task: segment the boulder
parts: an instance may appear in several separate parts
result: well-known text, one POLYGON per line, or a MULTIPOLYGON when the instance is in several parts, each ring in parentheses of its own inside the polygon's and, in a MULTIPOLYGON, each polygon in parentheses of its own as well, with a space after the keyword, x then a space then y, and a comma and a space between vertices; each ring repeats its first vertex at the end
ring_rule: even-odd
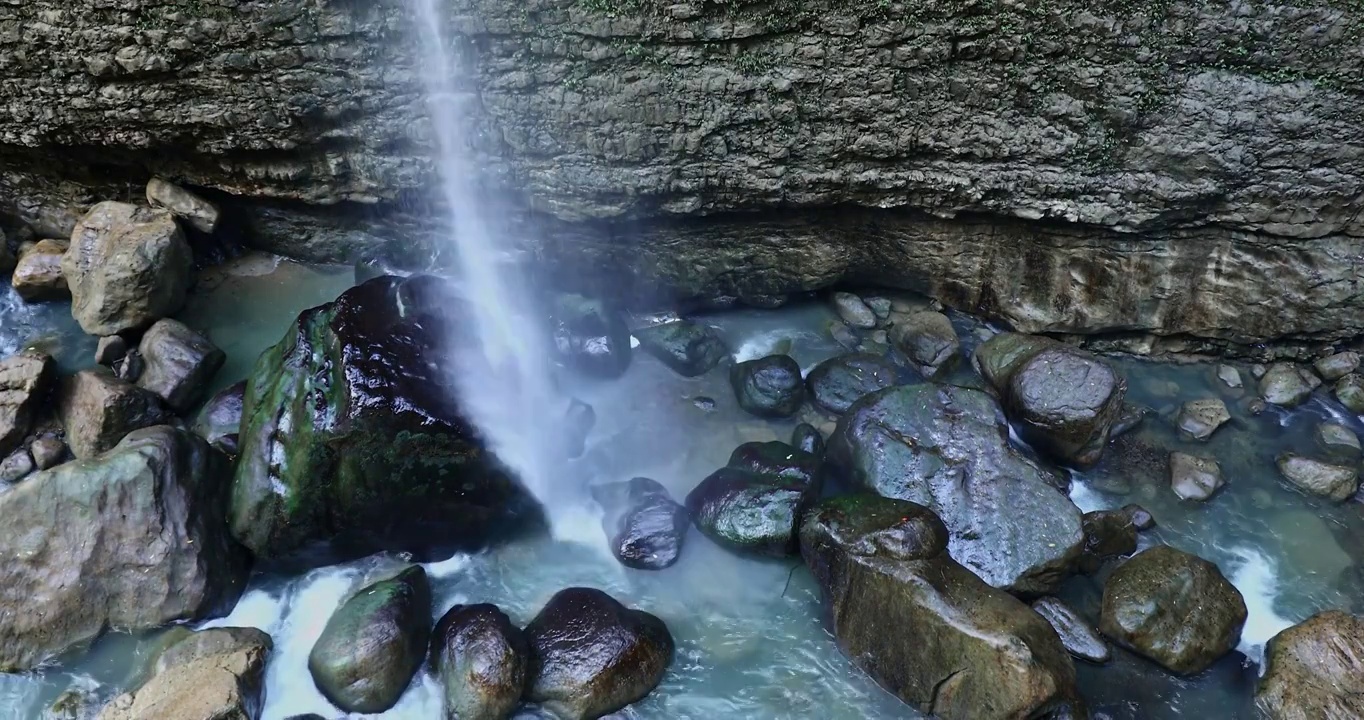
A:
POLYGON ((34 351, 25 351, 0 361, 0 456, 6 455, 18 448, 31 429, 40 408, 44 406, 51 392, 56 376, 56 363, 50 356, 34 351))
POLYGON ((1352 351, 1347 351, 1330 355, 1317 360, 1314 364, 1315 371, 1326 381, 1334 381, 1356 371, 1360 365, 1360 355, 1352 351))
POLYGON ((1338 380, 1334 386, 1333 391, 1338 401, 1353 413, 1364 413, 1364 376, 1352 373, 1338 380))
POLYGON ((1213 398, 1188 401, 1183 405, 1177 419, 1177 425, 1184 438, 1200 441, 1205 441, 1219 428, 1232 418, 1223 400, 1213 398))
POLYGON ((0 483, 13 483, 25 477, 35 470, 36 465, 29 451, 21 447, 0 461, 0 483))
POLYGON ((1213 459, 1174 451, 1170 456, 1170 482, 1172 490, 1182 499, 1200 501, 1206 500, 1225 484, 1218 463, 1213 459))
POLYGON ((1078 564, 1079 569, 1086 574, 1092 574, 1098 571, 1105 561, 1117 557, 1125 557, 1136 552, 1138 541, 1138 527, 1133 514, 1125 508, 1121 510, 1095 511, 1085 513, 1082 517, 1082 522, 1084 537, 1084 548, 1078 564))
POLYGON ((1285 407, 1293 407, 1300 404, 1310 396, 1313 386, 1298 367, 1290 363, 1276 363, 1269 366, 1259 382, 1259 390, 1262 397, 1266 402, 1285 407))
POLYGON ((1360 440, 1354 431, 1342 425, 1334 423, 1324 423, 1318 426, 1317 438, 1323 449, 1329 454, 1356 459, 1360 456, 1361 450, 1360 440))
POLYGON ((1237 645, 1248 612, 1242 595, 1222 574, 1217 566, 1196 556, 1162 545, 1143 551, 1118 567, 1104 585, 1100 630, 1118 643, 1176 673, 1187 675, 1201 672, 1237 645))
POLYGON ((168 422, 173 417, 157 396, 118 378, 97 371, 85 370, 63 380, 58 401, 58 413, 72 452, 77 458, 89 458, 113 448, 131 431, 168 422))
POLYGON ((730 382, 740 408, 755 416, 778 418, 789 417, 799 411, 805 400, 805 382, 798 362, 786 355, 773 355, 733 365, 730 370, 730 382))
POLYGON ((254 628, 223 628, 184 633, 185 637, 162 653, 155 663, 155 675, 138 689, 120 696, 104 707, 97 720, 245 720, 258 717, 262 704, 266 659, 273 645, 270 636, 254 628))
POLYGON ((345 712, 367 714, 384 712, 396 704, 423 662, 431 630, 431 592, 425 571, 419 566, 411 566, 397 575, 362 588, 335 611, 309 654, 308 668, 319 691, 331 702, 345 712))
POLYGON ((212 234, 218 229, 221 213, 217 206, 193 193, 161 178, 154 177, 146 186, 146 199, 153 208, 165 209, 194 229, 205 234, 212 234))
POLYGON ((55 466, 66 460, 67 452, 66 444, 56 437, 46 436, 34 440, 29 447, 29 451, 38 470, 45 470, 55 466))
POLYGON ((1059 347, 1059 343, 1048 338, 1017 333, 998 333, 978 346, 972 358, 973 364, 989 386, 1001 394, 1007 388, 1012 377, 1026 362, 1044 350, 1059 347))
POLYGON ((62 262, 62 271, 72 295, 72 314, 87 334, 102 336, 143 328, 178 311, 185 301, 192 268, 192 254, 180 228, 169 212, 109 201, 97 204, 83 217, 72 233, 70 247, 62 262))
POLYGON ((825 453, 825 439, 818 429, 808 423, 801 423, 794 428, 790 444, 797 449, 822 459, 825 453))
POLYGON ((876 327, 877 323, 877 317, 875 313, 858 295, 847 292, 835 292, 832 296, 832 305, 838 316, 846 323, 854 328, 869 329, 876 327))
POLYGON ((61 264, 67 251, 67 243, 58 240, 46 239, 24 247, 20 252, 12 277, 12 285, 16 293, 27 302, 67 300, 71 295, 61 264))
POLYGON ((1032 608, 1048 622, 1056 632, 1065 648, 1073 657, 1095 663, 1107 663, 1111 658, 1111 650, 1096 629, 1071 607, 1055 597, 1042 597, 1032 603, 1032 608))
POLYGON ((525 698, 544 707, 563 720, 595 720, 643 699, 660 683, 673 658, 675 647, 671 634, 660 619, 644 611, 628 609, 601 590, 570 587, 555 594, 525 630, 532 654, 531 681, 525 698))
POLYGON ((793 480, 812 488, 817 495, 823 485, 824 463, 821 457, 779 441, 747 442, 737 447, 732 453, 727 463, 728 467, 760 475, 775 477, 785 480, 793 480))
POLYGON ((0 554, 8 560, 0 566, 0 669, 11 671, 27 669, 79 643, 93 639, 112 626, 134 632, 178 621, 199 619, 230 609, 244 586, 248 558, 227 534, 224 516, 227 486, 225 462, 198 437, 167 425, 135 431, 105 455, 69 463, 35 474, 0 497, 0 511, 6 519, 7 531, 0 534, 0 554), (26 610, 41 606, 41 614, 26 610))
POLYGON ((551 331, 554 350, 561 362, 585 374, 603 378, 617 378, 628 369, 631 358, 631 336, 622 314, 602 301, 575 294, 565 294, 555 298, 551 312, 551 331))
POLYGON ((195 419, 193 430, 208 441, 213 446, 233 458, 239 453, 239 438, 246 382, 241 381, 218 392, 205 403, 195 419))
POLYGON ((163 319, 154 323, 143 336, 138 349, 144 361, 144 368, 137 380, 137 385, 158 395, 174 410, 181 412, 189 410, 202 395, 208 383, 222 366, 226 359, 225 353, 203 336, 177 320, 163 319))
POLYGON ((1273 637, 1266 646, 1264 673, 1256 693, 1256 704, 1268 720, 1354 720, 1364 715, 1364 690, 1359 681, 1364 672, 1364 619, 1340 611, 1332 610, 1319 613, 1273 637))
POLYGON ((756 473, 732 467, 724 467, 706 478, 686 497, 686 506, 697 528, 712 541, 737 552, 775 557, 793 556, 798 550, 798 525, 801 515, 817 496, 817 488, 800 480, 756 473))
POLYGON ((1041 594, 1049 593, 1070 572, 1084 545, 1080 512, 1063 491, 1067 478, 1020 453, 1008 440, 1008 428, 997 403, 985 392, 968 388, 924 384, 886 389, 863 398, 843 416, 829 442, 827 461, 853 485, 886 497, 908 500, 928 507, 947 524, 951 556, 991 585, 1014 592, 1041 594))
POLYGON ((801 531, 801 553, 821 589, 839 648, 888 691, 926 713, 944 720, 988 720, 1035 717, 1076 697, 1074 667, 1055 631, 1036 613, 1008 593, 991 587, 948 554, 949 530, 929 509, 911 502, 868 495, 850 495, 825 500, 806 516, 801 531))
POLYGON ((311 548, 330 552, 309 554, 313 561, 325 562, 329 553, 355 557, 380 550, 411 551, 426 558, 447 557, 455 548, 476 546, 520 527, 539 513, 526 492, 482 447, 477 429, 463 416, 451 383, 455 372, 488 373, 460 331, 463 308, 443 281, 425 275, 409 278, 381 277, 348 290, 334 302, 302 312, 280 343, 262 354, 247 382, 240 427, 240 459, 237 466, 230 515, 232 533, 261 558, 294 555, 311 548))
POLYGON ((898 381, 898 373, 894 365, 884 358, 872 354, 859 353, 838 356, 824 361, 811 370, 806 379, 809 394, 815 404, 830 413, 841 414, 860 398, 873 392, 895 385, 898 381))
POLYGON ((1307 493, 1327 498, 1336 502, 1342 502, 1355 494, 1359 486, 1359 472, 1357 464, 1340 465, 1292 453, 1286 453, 1279 456, 1276 462, 1281 475, 1297 488, 1307 493))
POLYGON ((629 481, 591 486, 592 496, 604 511, 602 525, 614 555, 624 566, 644 570, 659 570, 669 567, 677 561, 687 534, 689 519, 687 509, 673 501, 666 488, 650 478, 637 477, 629 481))
POLYGON ((729 356, 729 351, 721 340, 711 328, 689 321, 676 321, 636 330, 633 334, 639 342, 639 348, 657 358, 675 372, 684 377, 696 377, 708 372, 729 356))
POLYGON ((119 335, 112 335, 99 338, 94 359, 97 364, 112 368, 127 355, 129 347, 125 338, 119 335))
POLYGON ((960 341, 948 317, 940 312, 925 311, 913 314, 896 326, 894 337, 895 345, 909 360, 916 372, 928 379, 936 379, 953 370, 960 355, 960 341))
POLYGON ((490 603, 473 605, 455 605, 437 621, 431 640, 430 669, 439 678, 444 697, 445 717, 451 720, 506 720, 516 710, 528 685, 531 661, 529 645, 523 632, 511 623, 506 614, 490 603))
POLYGON ((1216 370, 1217 377, 1227 388, 1236 389, 1243 387, 1243 380, 1240 372, 1236 367, 1225 364, 1220 364, 1216 370))

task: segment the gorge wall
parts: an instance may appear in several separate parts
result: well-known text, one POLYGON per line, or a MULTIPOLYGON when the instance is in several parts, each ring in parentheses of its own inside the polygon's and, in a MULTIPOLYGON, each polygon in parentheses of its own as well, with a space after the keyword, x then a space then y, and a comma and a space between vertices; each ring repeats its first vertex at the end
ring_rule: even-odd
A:
MULTIPOLYGON (((968 0, 729 0, 451 0, 451 26, 477 63, 478 112, 467 125, 508 229, 570 284, 611 277, 610 289, 642 301, 725 295, 756 301, 848 280, 908 287, 1029 331, 1096 336, 1144 350, 1330 342, 1364 334, 1364 15, 1358 0, 1188 1, 968 0)), ((401 0, 0 0, 0 208, 41 234, 62 235, 84 204, 136 194, 152 173, 203 189, 228 205, 246 242, 304 258, 331 261, 378 256, 422 263, 435 231, 430 141, 410 23, 401 0)))

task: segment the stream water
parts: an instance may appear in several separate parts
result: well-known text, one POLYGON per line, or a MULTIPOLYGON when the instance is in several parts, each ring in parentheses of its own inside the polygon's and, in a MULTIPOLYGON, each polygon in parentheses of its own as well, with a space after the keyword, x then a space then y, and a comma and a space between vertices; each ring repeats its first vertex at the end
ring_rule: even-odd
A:
MULTIPOLYGON (((1178 679, 1121 650, 1107 667, 1079 664, 1081 689, 1094 708, 1113 718, 1253 718, 1249 702, 1262 643, 1276 632, 1324 607, 1364 611, 1364 586, 1355 552, 1364 536, 1359 504, 1335 506, 1292 491, 1278 478, 1272 458, 1284 449, 1311 450, 1317 425, 1328 419, 1364 431, 1364 425, 1320 394, 1303 408, 1253 415, 1243 408, 1250 394, 1222 386, 1210 364, 1177 365, 1117 359, 1134 399, 1158 412, 1114 445, 1098 468, 1076 476, 1073 497, 1084 510, 1140 502, 1160 523, 1142 541, 1170 543, 1216 562, 1244 594, 1251 611, 1240 649, 1198 677, 1178 679), (1192 398, 1224 397, 1235 418, 1196 451, 1216 455, 1229 484, 1205 504, 1180 502, 1169 489, 1164 453, 1184 445, 1161 414, 1192 398)), ((429 565, 436 592, 435 617, 455 601, 493 601, 524 624, 555 591, 570 585, 592 585, 663 617, 678 641, 678 655, 661 688, 623 716, 674 720, 917 717, 841 657, 822 622, 818 593, 808 572, 796 563, 755 561, 724 552, 693 531, 678 565, 660 573, 629 571, 595 548, 545 536, 429 565)), ((744 441, 785 438, 795 421, 765 422, 739 412, 722 370, 687 380, 639 352, 627 375, 607 383, 564 375, 559 382, 596 408, 599 420, 578 469, 598 483, 644 475, 658 479, 680 498, 744 441)), ((203 330, 229 354, 215 387, 241 380, 261 350, 280 339, 297 310, 330 300, 355 281, 351 269, 311 267, 250 255, 203 275, 182 319, 203 330)), ((355 564, 317 569, 301 576, 257 575, 231 615, 207 625, 251 625, 269 631, 276 643, 267 674, 265 720, 312 712, 331 719, 341 715, 316 692, 306 667, 306 656, 330 613, 361 575, 355 564)), ((84 652, 34 673, 0 676, 0 717, 36 718, 61 691, 74 686, 106 699, 133 682, 149 642, 115 633, 84 652)), ((806 368, 843 351, 828 333, 833 314, 819 301, 772 310, 742 310, 704 316, 741 359, 786 350, 806 368)), ((70 321, 66 305, 29 306, 6 301, 0 308, 0 347, 11 349, 34 343, 59 353, 68 368, 88 364, 90 344, 70 321)), ((441 698, 424 672, 385 719, 422 720, 438 717, 441 698)), ((1070 580, 1063 595, 1094 617, 1102 578, 1070 580)), ((980 325, 958 316, 958 329, 970 352, 980 325)), ((955 381, 972 382, 972 371, 962 368, 955 381)))

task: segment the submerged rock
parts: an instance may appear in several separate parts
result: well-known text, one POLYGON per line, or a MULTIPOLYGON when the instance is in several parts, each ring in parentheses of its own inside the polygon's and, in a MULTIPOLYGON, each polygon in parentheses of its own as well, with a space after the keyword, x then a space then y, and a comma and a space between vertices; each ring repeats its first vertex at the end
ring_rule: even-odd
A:
POLYGON ((6 455, 18 448, 32 427, 38 412, 50 395, 56 377, 56 363, 48 355, 33 351, 25 351, 0 361, 0 456, 6 455))
POLYGON ((1345 426, 1334 423, 1323 423, 1317 429, 1317 439, 1328 453, 1356 458, 1360 455, 1361 445, 1359 438, 1354 432, 1345 426))
POLYGON ((258 717, 262 704, 266 660, 273 644, 269 635, 253 628, 222 628, 193 632, 183 632, 184 637, 161 654, 155 664, 155 675, 138 689, 117 698, 107 705, 99 715, 98 720, 243 720, 258 717))
POLYGON ((1259 382, 1260 393, 1265 402, 1286 407, 1293 407, 1299 405, 1309 397, 1313 389, 1312 385, 1303 375, 1303 371, 1291 363, 1275 363, 1270 366, 1259 382))
POLYGON ((172 408, 179 412, 188 411, 205 391, 205 387, 226 361, 226 354, 207 339, 177 320, 163 319, 154 323, 143 336, 138 349, 144 361, 144 368, 137 380, 137 385, 158 395, 172 408))
POLYGON ((221 213, 216 205, 183 188, 161 178, 154 178, 147 183, 146 196, 148 203, 153 207, 167 210, 196 230, 205 234, 213 234, 217 229, 220 221, 221 213))
POLYGON ((876 327, 877 323, 877 317, 875 313, 858 295, 847 292, 835 292, 832 296, 832 304, 839 317, 846 323, 854 328, 869 329, 876 327))
POLYGON ((1084 514, 1082 520, 1084 536, 1084 549, 1078 564, 1079 569, 1086 574, 1093 574, 1103 565, 1104 561, 1117 557, 1123 557, 1136 553, 1138 528, 1133 511, 1124 510, 1092 511, 1084 514))
POLYGON ((193 430, 216 448, 228 455, 234 457, 239 453, 239 439, 246 382, 242 381, 220 391, 206 402, 195 420, 193 430))
POLYGON ((564 418, 564 444, 566 456, 570 458, 580 458, 586 450, 587 440, 596 423, 597 418, 595 409, 589 404, 573 398, 569 402, 564 418))
POLYGON ((1205 441, 1219 428, 1232 418, 1223 400, 1213 398, 1188 401, 1182 406, 1177 422, 1181 434, 1187 438, 1199 441, 1205 441))
POLYGON ((1269 720, 1348 720, 1360 717, 1364 710, 1364 689, 1359 682, 1364 669, 1364 618, 1333 610, 1320 613, 1275 635, 1266 646, 1264 674, 1256 694, 1256 704, 1269 720))
POLYGON ((811 370, 806 379, 810 395, 816 405, 831 413, 841 414, 860 398, 873 392, 895 385, 898 380, 898 372, 892 363, 881 357, 863 353, 837 356, 821 363, 811 370))
POLYGON ((111 449, 131 431, 168 422, 174 417, 162 404, 157 396, 120 379, 95 371, 79 372, 63 381, 58 402, 58 412, 72 452, 77 458, 89 458, 111 449))
POLYGON ((491 604, 455 605, 437 622, 431 640, 430 669, 439 677, 444 697, 445 717, 454 720, 503 720, 511 715, 520 704, 529 680, 531 659, 529 645, 525 636, 500 609, 491 604))
POLYGON ((462 308, 443 281, 425 275, 408 278, 382 277, 346 291, 334 302, 302 312, 281 343, 263 353, 248 381, 241 424, 240 449, 230 516, 233 534, 263 559, 292 555, 321 544, 342 555, 361 555, 380 550, 398 550, 445 558, 453 548, 475 546, 517 528, 536 515, 535 506, 519 484, 504 473, 482 446, 477 431, 462 414, 451 382, 455 372, 487 373, 455 332, 462 308))
POLYGON ((852 484, 881 495, 911 501, 932 509, 950 530, 949 549, 952 557, 995 587, 1022 593, 1049 593, 1070 572, 1082 549, 1081 511, 1058 488, 1066 486, 1066 478, 1026 457, 1009 443, 1007 426, 995 401, 985 392, 966 388, 924 384, 886 389, 862 399, 845 414, 829 442, 828 459, 852 484))
POLYGON ((1222 574, 1217 566, 1196 556, 1165 546, 1156 546, 1141 553, 1119 566, 1105 582, 1100 630, 1108 637, 1174 672, 1186 675, 1201 672, 1236 646, 1247 616, 1247 609, 1241 594, 1222 574))
POLYGON ((574 294, 564 294, 555 299, 551 315, 552 339, 554 348, 560 360, 576 370, 595 377, 614 378, 621 376, 628 369, 631 358, 631 337, 623 316, 615 309, 607 306, 605 302, 574 294))
POLYGON ((1346 351, 1321 358, 1314 363, 1314 367, 1318 374, 1326 381, 1334 381, 1357 370, 1360 365, 1360 355, 1352 351, 1346 351))
POLYGON ((8 527, 0 538, 0 601, 0 670, 25 670, 77 644, 94 638, 111 626, 136 632, 176 621, 200 619, 231 608, 245 582, 246 556, 227 534, 223 515, 227 488, 225 463, 200 438, 178 429, 163 426, 134 431, 106 455, 69 463, 35 474, 0 497, 0 510, 8 527), (36 597, 41 599, 42 612, 32 612, 36 597))
POLYGON ((1214 459, 1174 451, 1170 456, 1170 481, 1173 491, 1183 500, 1204 501, 1224 485, 1220 467, 1214 459))
POLYGON ((1032 602, 1032 608, 1048 622, 1056 632, 1066 650, 1074 657, 1094 663, 1107 663, 1111 658, 1111 650, 1097 631, 1071 607, 1055 597, 1045 597, 1032 602))
POLYGON ((923 311, 913 314, 896 326, 895 343, 910 361, 914 369, 924 378, 935 379, 950 372, 955 366, 960 354, 960 341, 948 317, 940 312, 923 311))
POLYGON ((819 458, 823 458, 825 451, 825 439, 818 429, 808 423, 800 423, 793 431, 790 444, 795 448, 819 458))
POLYGON ((676 321, 638 330, 633 333, 638 340, 640 349, 657 358, 675 372, 684 377, 693 377, 705 374, 729 356, 729 350, 711 328, 689 321, 676 321))
POLYGON ((659 570, 673 565, 680 555, 688 529, 689 519, 686 508, 674 502, 666 488, 651 478, 638 477, 628 481, 591 486, 592 496, 604 511, 602 525, 614 555, 624 566, 645 570, 659 570))
POLYGON ((1143 422, 1149 413, 1148 408, 1125 402, 1123 408, 1110 431, 1110 439, 1116 438, 1133 430, 1143 422))
POLYGON ((1338 401, 1353 413, 1364 413, 1364 376, 1352 373, 1342 378, 1335 384, 1333 391, 1338 401))
POLYGON ((890 692, 924 712, 945 720, 988 720, 1033 717, 1076 697, 1074 668, 1054 630, 1038 614, 1007 593, 991 587, 948 555, 948 529, 929 509, 911 502, 868 495, 832 497, 811 510, 801 529, 801 553, 822 590, 840 650, 890 692))
POLYGON ((593 720, 622 709, 648 695, 660 683, 673 658, 675 647, 671 634, 660 619, 646 612, 628 609, 601 590, 570 587, 555 594, 524 631, 531 647, 532 660, 531 683, 525 697, 549 710, 563 720, 593 720))
POLYGON ((71 245, 62 262, 62 270, 72 295, 72 314, 87 334, 104 336, 145 327, 178 311, 186 299, 192 267, 192 253, 171 213, 118 202, 103 202, 96 205, 81 219, 71 237, 71 245))
POLYGON ((1222 364, 1217 367, 1217 377, 1226 387, 1234 389, 1243 388, 1243 382, 1240 371, 1231 365, 1222 364))
POLYGON ((384 712, 396 704, 420 666, 425 655, 431 630, 431 594, 426 572, 419 566, 412 566, 395 576, 363 588, 334 612, 309 655, 308 668, 319 690, 331 702, 346 712, 366 714, 384 712))
POLYGON ((67 251, 67 244, 62 241, 46 239, 22 248, 12 276, 12 286, 17 294, 26 301, 31 302, 67 300, 71 296, 66 279, 62 272, 62 261, 67 251))
POLYGON ((1342 502, 1355 494, 1359 486, 1359 471, 1357 465, 1338 465, 1291 453, 1285 453, 1277 458, 1277 466, 1283 477, 1302 491, 1338 502, 1342 502))
POLYGON ((788 355, 774 355, 736 364, 730 370, 730 382, 740 408, 751 414, 762 417, 789 417, 799 411, 805 400, 805 382, 798 363, 788 355))

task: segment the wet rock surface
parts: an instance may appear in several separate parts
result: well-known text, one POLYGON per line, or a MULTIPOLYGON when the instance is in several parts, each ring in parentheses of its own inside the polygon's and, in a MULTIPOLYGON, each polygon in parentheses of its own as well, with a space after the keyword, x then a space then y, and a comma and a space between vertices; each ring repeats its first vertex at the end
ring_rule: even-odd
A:
POLYGON ((1205 501, 1224 485, 1224 481, 1219 464, 1211 458, 1179 452, 1175 452, 1170 454, 1170 484, 1172 489, 1182 500, 1205 501))
POLYGON ((154 323, 143 336, 138 349, 145 363, 136 385, 161 397, 169 407, 179 412, 186 412, 202 397, 208 383, 222 366, 226 359, 225 353, 202 335, 180 322, 172 319, 163 319, 154 323))
POLYGON ((1220 427, 1232 419, 1224 401, 1214 398, 1189 401, 1182 406, 1176 422, 1180 431, 1185 437, 1198 441, 1205 441, 1220 427))
POLYGON ((898 373, 893 364, 883 358, 868 354, 851 354, 834 357, 821 363, 811 370, 806 379, 809 394, 815 404, 826 411, 836 414, 844 413, 852 404, 865 395, 895 385, 898 381, 898 373))
POLYGON ((111 449, 131 431, 164 423, 173 417, 155 394, 100 371, 81 371, 62 381, 58 401, 58 413, 72 452, 77 458, 89 458, 111 449))
POLYGON ((708 372, 729 356, 729 351, 711 328, 689 321, 677 321, 634 331, 641 350, 652 355, 683 377, 695 377, 708 372))
POLYGON ((206 402, 196 418, 192 429, 216 448, 228 455, 235 457, 238 452, 239 438, 246 381, 241 381, 217 393, 206 402))
POLYGON ((1106 636, 1174 672, 1187 675, 1202 671, 1236 646, 1247 616, 1247 608, 1240 593, 1213 564, 1196 556, 1162 545, 1143 551, 1118 567, 1105 583, 1100 628, 1106 636))
POLYGON ((687 495, 686 506, 697 528, 711 540, 737 552, 785 558, 798 552, 798 526, 802 512, 817 498, 818 487, 802 480, 774 474, 758 473, 735 467, 724 467, 710 475, 687 495))
POLYGON ((1267 645, 1265 671, 1256 694, 1256 704, 1269 720, 1342 720, 1359 716, 1364 705, 1364 691, 1357 680, 1364 669, 1364 619, 1339 611, 1325 611, 1277 634, 1267 645))
POLYGON ((658 570, 671 566, 679 559, 689 526, 688 511, 672 499, 666 488, 652 479, 639 477, 629 481, 591 486, 592 496, 603 509, 602 527, 606 534, 613 554, 624 566, 646 570, 658 570))
POLYGON ((1129 555, 1137 551, 1139 526, 1137 520, 1142 519, 1137 512, 1124 510, 1092 511, 1082 515, 1082 524, 1084 535, 1084 548, 1077 566, 1082 572, 1093 574, 1108 560, 1129 555))
POLYGON ((1048 593, 1069 573, 1084 544, 1079 509, 1057 487, 1065 487, 1066 478, 1019 453, 1007 440, 1007 427, 997 404, 984 392, 965 388, 924 384, 886 389, 862 399, 844 415, 829 442, 828 461, 856 486, 867 491, 924 505, 939 516, 950 531, 949 548, 952 557, 995 587, 1023 593, 1048 593))
POLYGON ((180 430, 162 426, 132 432, 108 454, 65 464, 31 476, 0 497, 0 507, 11 530, 0 535, 0 550, 8 560, 0 565, 0 608, 5 608, 0 626, 0 667, 7 671, 27 669, 77 643, 95 638, 111 626, 130 630, 149 629, 174 621, 199 619, 231 608, 245 583, 246 556, 226 533, 223 515, 227 490, 226 466, 200 438, 180 430), (27 611, 36 601, 45 609, 41 614, 27 611))
POLYGON ((1359 369, 1361 359, 1359 354, 1353 351, 1336 353, 1320 359, 1314 363, 1314 369, 1325 381, 1334 381, 1359 369))
POLYGON ((1288 452, 1277 459, 1277 465, 1282 476, 1291 484, 1304 492, 1341 502, 1355 494, 1359 486, 1359 470, 1357 464, 1340 465, 1288 452))
POLYGON ((71 296, 61 265, 67 250, 67 244, 61 240, 46 239, 21 248, 12 278, 12 286, 22 299, 32 302, 68 300, 71 296))
POLYGON ((845 292, 837 292, 832 295, 832 304, 839 317, 846 323, 854 328, 867 329, 876 327, 878 323, 878 318, 872 309, 856 294, 845 292))
POLYGON ((56 365, 52 357, 31 350, 0 360, 0 455, 7 455, 18 447, 31 428, 39 410, 48 400, 56 378, 56 365))
POLYGON ((730 382, 739 406, 748 413, 762 417, 788 417, 796 413, 803 404, 806 396, 805 383, 799 364, 788 355, 773 355, 733 365, 730 371, 730 382))
POLYGON ((928 379, 935 379, 952 370, 959 359, 960 341, 948 317, 940 312, 925 311, 912 314, 895 327, 895 344, 908 359, 917 373, 928 379))
POLYGON ((1106 446, 1112 426, 1118 419, 1126 389, 1125 381, 1103 362, 1069 349, 1053 348, 1042 351, 1024 363, 1011 378, 1005 405, 1009 412, 1020 423, 1019 432, 1024 439, 1062 461, 1085 467, 1095 465, 1106 446))
POLYGON ((1340 379, 1333 387, 1333 391, 1337 399, 1349 410, 1356 413, 1364 413, 1364 376, 1353 373, 1340 379))
POLYGON ((424 659, 431 631, 431 591, 425 571, 415 565, 390 578, 362 588, 335 611, 309 654, 308 668, 318 688, 328 700, 346 712, 369 714, 383 712, 397 703, 424 659))
POLYGON ((674 658, 675 643, 663 621, 645 611, 628 609, 601 590, 571 587, 555 594, 525 630, 532 654, 531 681, 525 698, 543 706, 564 720, 590 720, 608 715, 644 698, 657 687, 674 658))
POLYGON ((259 716, 263 698, 265 665, 273 644, 269 635, 252 628, 221 628, 190 633, 162 653, 155 663, 155 674, 141 687, 114 700, 102 710, 97 720, 245 720, 259 716))
POLYGON ((574 294, 566 294, 555 298, 551 314, 551 335, 553 348, 561 362, 589 375, 606 378, 620 377, 628 368, 631 358, 631 337, 622 314, 603 301, 574 294))
POLYGON ((1095 663, 1107 663, 1111 658, 1111 650, 1095 628, 1076 611, 1057 598, 1051 597, 1044 597, 1033 602, 1031 607, 1049 623, 1057 633, 1064 647, 1073 657, 1095 663))
POLYGON ((444 696, 445 717, 461 720, 506 720, 520 704, 528 683, 531 662, 529 645, 525 636, 500 609, 491 604, 455 605, 436 623, 431 640, 430 667, 439 678, 444 696))
POLYGON ((1293 407, 1299 405, 1312 393, 1313 387, 1309 379, 1304 376, 1304 371, 1290 363, 1275 363, 1269 367, 1259 382, 1259 392, 1266 402, 1285 407, 1293 407))
POLYGON ((1075 697, 1074 668, 1057 635, 1043 618, 1011 595, 989 586, 947 554, 948 529, 929 509, 915 503, 869 495, 853 495, 826 500, 810 512, 801 529, 801 553, 821 588, 839 649, 887 690, 926 713, 949 720, 1030 717, 1075 697), (1002 647, 1017 647, 1020 652, 1001 652, 1002 647))

